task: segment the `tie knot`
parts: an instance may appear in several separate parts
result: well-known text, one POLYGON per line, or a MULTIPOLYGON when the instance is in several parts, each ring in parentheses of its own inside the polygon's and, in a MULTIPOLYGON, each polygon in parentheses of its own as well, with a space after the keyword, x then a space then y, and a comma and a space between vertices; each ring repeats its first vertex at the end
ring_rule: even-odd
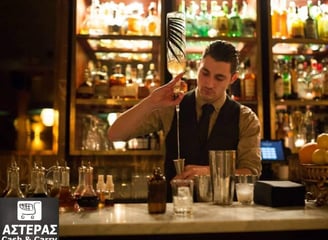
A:
POLYGON ((211 104, 204 104, 202 107, 203 115, 210 115, 212 114, 214 110, 214 106, 211 104))

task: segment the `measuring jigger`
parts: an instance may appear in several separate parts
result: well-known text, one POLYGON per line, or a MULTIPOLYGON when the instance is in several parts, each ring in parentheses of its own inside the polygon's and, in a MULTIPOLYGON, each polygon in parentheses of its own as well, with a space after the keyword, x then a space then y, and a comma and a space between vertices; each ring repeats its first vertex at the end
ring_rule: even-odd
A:
POLYGON ((174 161, 174 164, 177 175, 181 174, 184 170, 184 166, 185 160, 184 158, 178 158, 180 159, 176 159, 172 160, 174 161))

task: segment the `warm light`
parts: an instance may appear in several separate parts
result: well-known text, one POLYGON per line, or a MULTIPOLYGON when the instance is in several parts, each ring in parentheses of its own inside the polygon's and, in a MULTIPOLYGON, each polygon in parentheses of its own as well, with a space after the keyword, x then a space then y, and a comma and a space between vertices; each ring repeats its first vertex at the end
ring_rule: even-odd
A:
POLYGON ((110 126, 113 124, 118 117, 119 115, 119 113, 117 113, 111 112, 113 113, 109 113, 107 117, 107 120, 110 126))
POLYGON ((55 113, 54 109, 50 108, 44 108, 43 110, 42 108, 41 115, 40 113, 41 119, 43 124, 48 127, 52 127, 54 125, 55 117, 55 113))

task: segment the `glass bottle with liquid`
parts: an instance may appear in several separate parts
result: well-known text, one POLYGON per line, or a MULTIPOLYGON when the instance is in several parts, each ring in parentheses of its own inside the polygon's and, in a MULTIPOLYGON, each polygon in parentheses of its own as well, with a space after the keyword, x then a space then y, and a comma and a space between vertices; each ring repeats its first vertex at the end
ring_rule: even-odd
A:
POLYGON ((80 197, 77 200, 77 202, 80 208, 82 208, 86 210, 94 210, 98 208, 99 200, 99 199, 96 192, 95 191, 93 185, 93 168, 89 162, 88 166, 86 166, 85 171, 85 177, 84 188, 82 192, 80 197))
POLYGON ((52 177, 51 182, 52 180, 52 186, 50 187, 50 191, 49 196, 52 197, 58 197, 59 192, 60 188, 61 180, 61 166, 60 168, 58 161, 55 166, 51 167, 48 172, 48 174, 52 173, 52 177))
POLYGON ((166 179, 161 170, 162 169, 158 167, 153 170, 153 174, 151 178, 149 179, 148 184, 148 212, 151 214, 156 214, 165 213, 166 211, 166 192, 167 190, 166 179))
POLYGON ((229 31, 228 36, 233 37, 241 37, 242 35, 242 28, 243 28, 242 24, 242 20, 239 14, 238 6, 238 2, 235 0, 233 0, 230 16, 229 14, 229 31))
POLYGON ((72 193, 70 187, 70 170, 65 161, 65 167, 64 165, 61 169, 61 183, 58 195, 59 203, 59 210, 62 211, 69 211, 73 209, 74 207, 74 201, 72 193))
POLYGON ((8 198, 10 197, 21 198, 25 198, 24 194, 23 193, 20 188, 20 181, 19 179, 20 169, 15 161, 14 160, 11 164, 11 165, 7 170, 8 178, 9 188, 4 197, 8 198))
POLYGON ((78 169, 78 184, 73 194, 73 197, 76 202, 79 198, 80 198, 83 191, 84 190, 85 180, 86 166, 85 166, 82 164, 78 169))

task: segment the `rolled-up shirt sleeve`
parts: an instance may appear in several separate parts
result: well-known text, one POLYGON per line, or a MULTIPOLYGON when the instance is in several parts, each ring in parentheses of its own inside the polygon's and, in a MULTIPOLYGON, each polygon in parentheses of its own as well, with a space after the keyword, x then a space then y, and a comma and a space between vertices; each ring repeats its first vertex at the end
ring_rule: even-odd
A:
POLYGON ((262 170, 261 157, 260 145, 261 135, 261 129, 260 122, 257 116, 251 109, 247 107, 242 105, 240 111, 240 121, 239 126, 240 128, 239 141, 237 153, 237 168, 247 168, 251 170, 253 174, 260 175, 262 170))

